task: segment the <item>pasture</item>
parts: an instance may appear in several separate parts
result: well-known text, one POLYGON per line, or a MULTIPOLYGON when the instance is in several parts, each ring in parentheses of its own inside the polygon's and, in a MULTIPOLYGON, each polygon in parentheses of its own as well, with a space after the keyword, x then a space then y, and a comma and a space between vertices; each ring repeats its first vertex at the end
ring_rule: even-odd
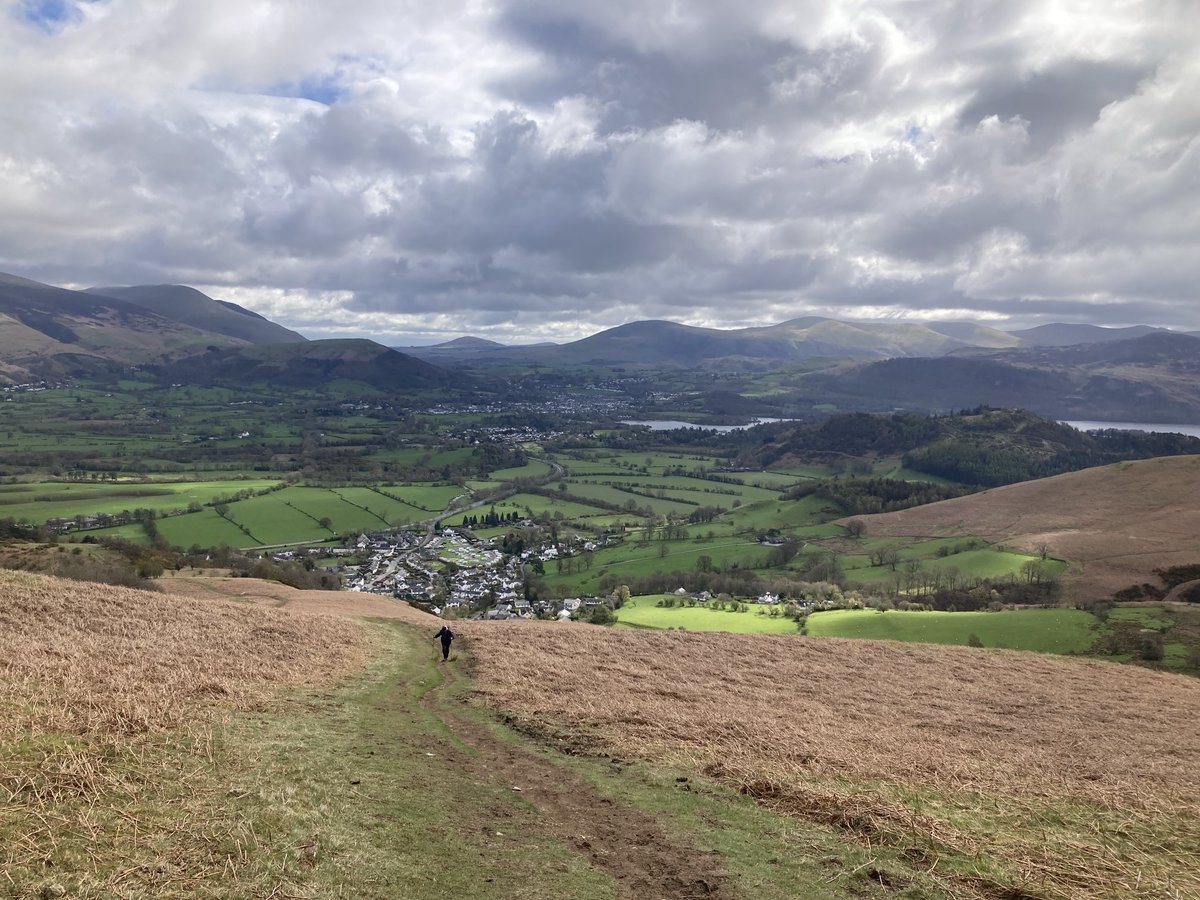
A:
POLYGON ((683 603, 684 598, 668 595, 644 595, 632 597, 616 611, 617 625, 646 628, 745 633, 798 634, 799 630, 795 620, 779 615, 779 608, 751 603, 747 612, 713 608, 704 605, 688 606, 683 603), (677 604, 669 607, 655 605, 660 602, 669 600, 677 604))
POLYGON ((686 470, 715 468, 727 464, 728 460, 717 456, 681 452, 588 450, 560 453, 555 460, 566 466, 571 475, 576 476, 617 473, 622 475, 636 473, 660 475, 668 469, 682 468, 686 470))
POLYGON ((810 613, 805 622, 806 633, 815 637, 837 637, 922 642, 939 644, 966 645, 971 635, 977 636, 984 646, 1062 654, 1085 654, 1095 641, 1101 627, 1099 620, 1088 612, 1071 609, 1019 609, 994 612, 969 612, 846 610, 833 610, 810 613))
POLYGON ((0 485, 0 517, 40 524, 55 518, 70 519, 80 516, 103 514, 113 515, 122 511, 143 508, 164 512, 187 507, 194 502, 203 505, 243 491, 262 491, 279 482, 271 479, 205 481, 35 482, 0 485))
MULTIPOLYGON (((438 484, 407 484, 398 486, 352 486, 330 487, 293 486, 225 504, 222 516, 214 506, 181 515, 161 517, 155 523, 160 535, 171 545, 186 548, 196 545, 207 548, 224 544, 241 548, 326 541, 346 532, 378 530, 423 521, 440 511, 440 506, 430 511, 423 504, 444 504, 462 492, 457 486, 438 484)), ((115 536, 143 543, 149 539, 140 523, 92 530, 96 536, 115 536)), ((233 485, 255 484, 251 482, 229 482, 233 485)))

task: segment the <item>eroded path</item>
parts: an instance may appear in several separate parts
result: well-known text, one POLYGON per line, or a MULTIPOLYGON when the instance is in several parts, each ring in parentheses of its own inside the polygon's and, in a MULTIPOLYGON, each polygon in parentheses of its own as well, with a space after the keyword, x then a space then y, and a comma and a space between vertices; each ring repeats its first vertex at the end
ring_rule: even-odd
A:
MULTIPOLYGON (((492 730, 452 697, 458 662, 437 663, 443 681, 426 693, 421 703, 446 726, 453 739, 439 739, 439 751, 468 778, 503 783, 534 806, 548 834, 570 845, 617 882, 619 897, 641 900, 693 900, 698 897, 719 900, 736 896, 718 856, 683 845, 666 832, 657 820, 635 808, 600 795, 584 777, 537 754, 496 737, 492 730)), ((483 823, 480 827, 502 829, 503 822, 483 823)))

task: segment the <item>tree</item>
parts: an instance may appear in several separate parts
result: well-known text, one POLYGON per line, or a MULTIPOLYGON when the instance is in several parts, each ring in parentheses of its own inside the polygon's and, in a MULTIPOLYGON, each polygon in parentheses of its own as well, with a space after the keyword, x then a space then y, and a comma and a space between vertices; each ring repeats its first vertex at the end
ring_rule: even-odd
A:
POLYGON ((712 557, 706 554, 698 557, 695 564, 696 571, 702 573, 708 573, 714 571, 714 566, 712 557))
POLYGON ((1021 573, 1027 584, 1041 584, 1045 577, 1045 565, 1039 560, 1027 560, 1021 567, 1021 573))
POLYGON ((611 625, 616 621, 616 617, 612 610, 605 604, 601 603, 592 608, 586 617, 592 624, 601 625, 611 625))
POLYGON ((859 519, 853 519, 846 523, 845 528, 848 537, 857 538, 862 536, 867 532, 866 523, 859 519))

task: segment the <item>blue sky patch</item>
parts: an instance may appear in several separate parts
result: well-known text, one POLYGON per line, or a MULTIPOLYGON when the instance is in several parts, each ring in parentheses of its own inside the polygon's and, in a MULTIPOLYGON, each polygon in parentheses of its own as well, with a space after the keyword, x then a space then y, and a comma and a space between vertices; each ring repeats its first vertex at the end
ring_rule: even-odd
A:
POLYGON ((343 92, 336 76, 332 74, 313 76, 294 83, 276 84, 264 92, 272 96, 302 98, 327 105, 332 105, 340 99, 343 92))
POLYGON ((22 18, 49 33, 58 32, 62 27, 79 19, 79 11, 74 0, 23 0, 18 9, 18 15, 22 18))

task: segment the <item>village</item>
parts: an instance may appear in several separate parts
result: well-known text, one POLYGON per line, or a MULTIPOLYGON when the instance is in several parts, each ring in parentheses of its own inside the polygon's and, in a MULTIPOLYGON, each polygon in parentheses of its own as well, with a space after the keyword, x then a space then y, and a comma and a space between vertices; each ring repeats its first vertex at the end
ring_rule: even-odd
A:
POLYGON ((498 538, 480 539, 467 527, 448 527, 430 534, 407 531, 385 531, 360 535, 356 551, 368 561, 347 573, 345 584, 347 590, 383 594, 416 603, 439 615, 493 619, 565 617, 582 606, 600 602, 594 598, 573 598, 559 602, 527 599, 525 565, 541 567, 546 562, 587 550, 589 544, 579 539, 543 542, 515 553, 505 553, 497 548, 498 538))

